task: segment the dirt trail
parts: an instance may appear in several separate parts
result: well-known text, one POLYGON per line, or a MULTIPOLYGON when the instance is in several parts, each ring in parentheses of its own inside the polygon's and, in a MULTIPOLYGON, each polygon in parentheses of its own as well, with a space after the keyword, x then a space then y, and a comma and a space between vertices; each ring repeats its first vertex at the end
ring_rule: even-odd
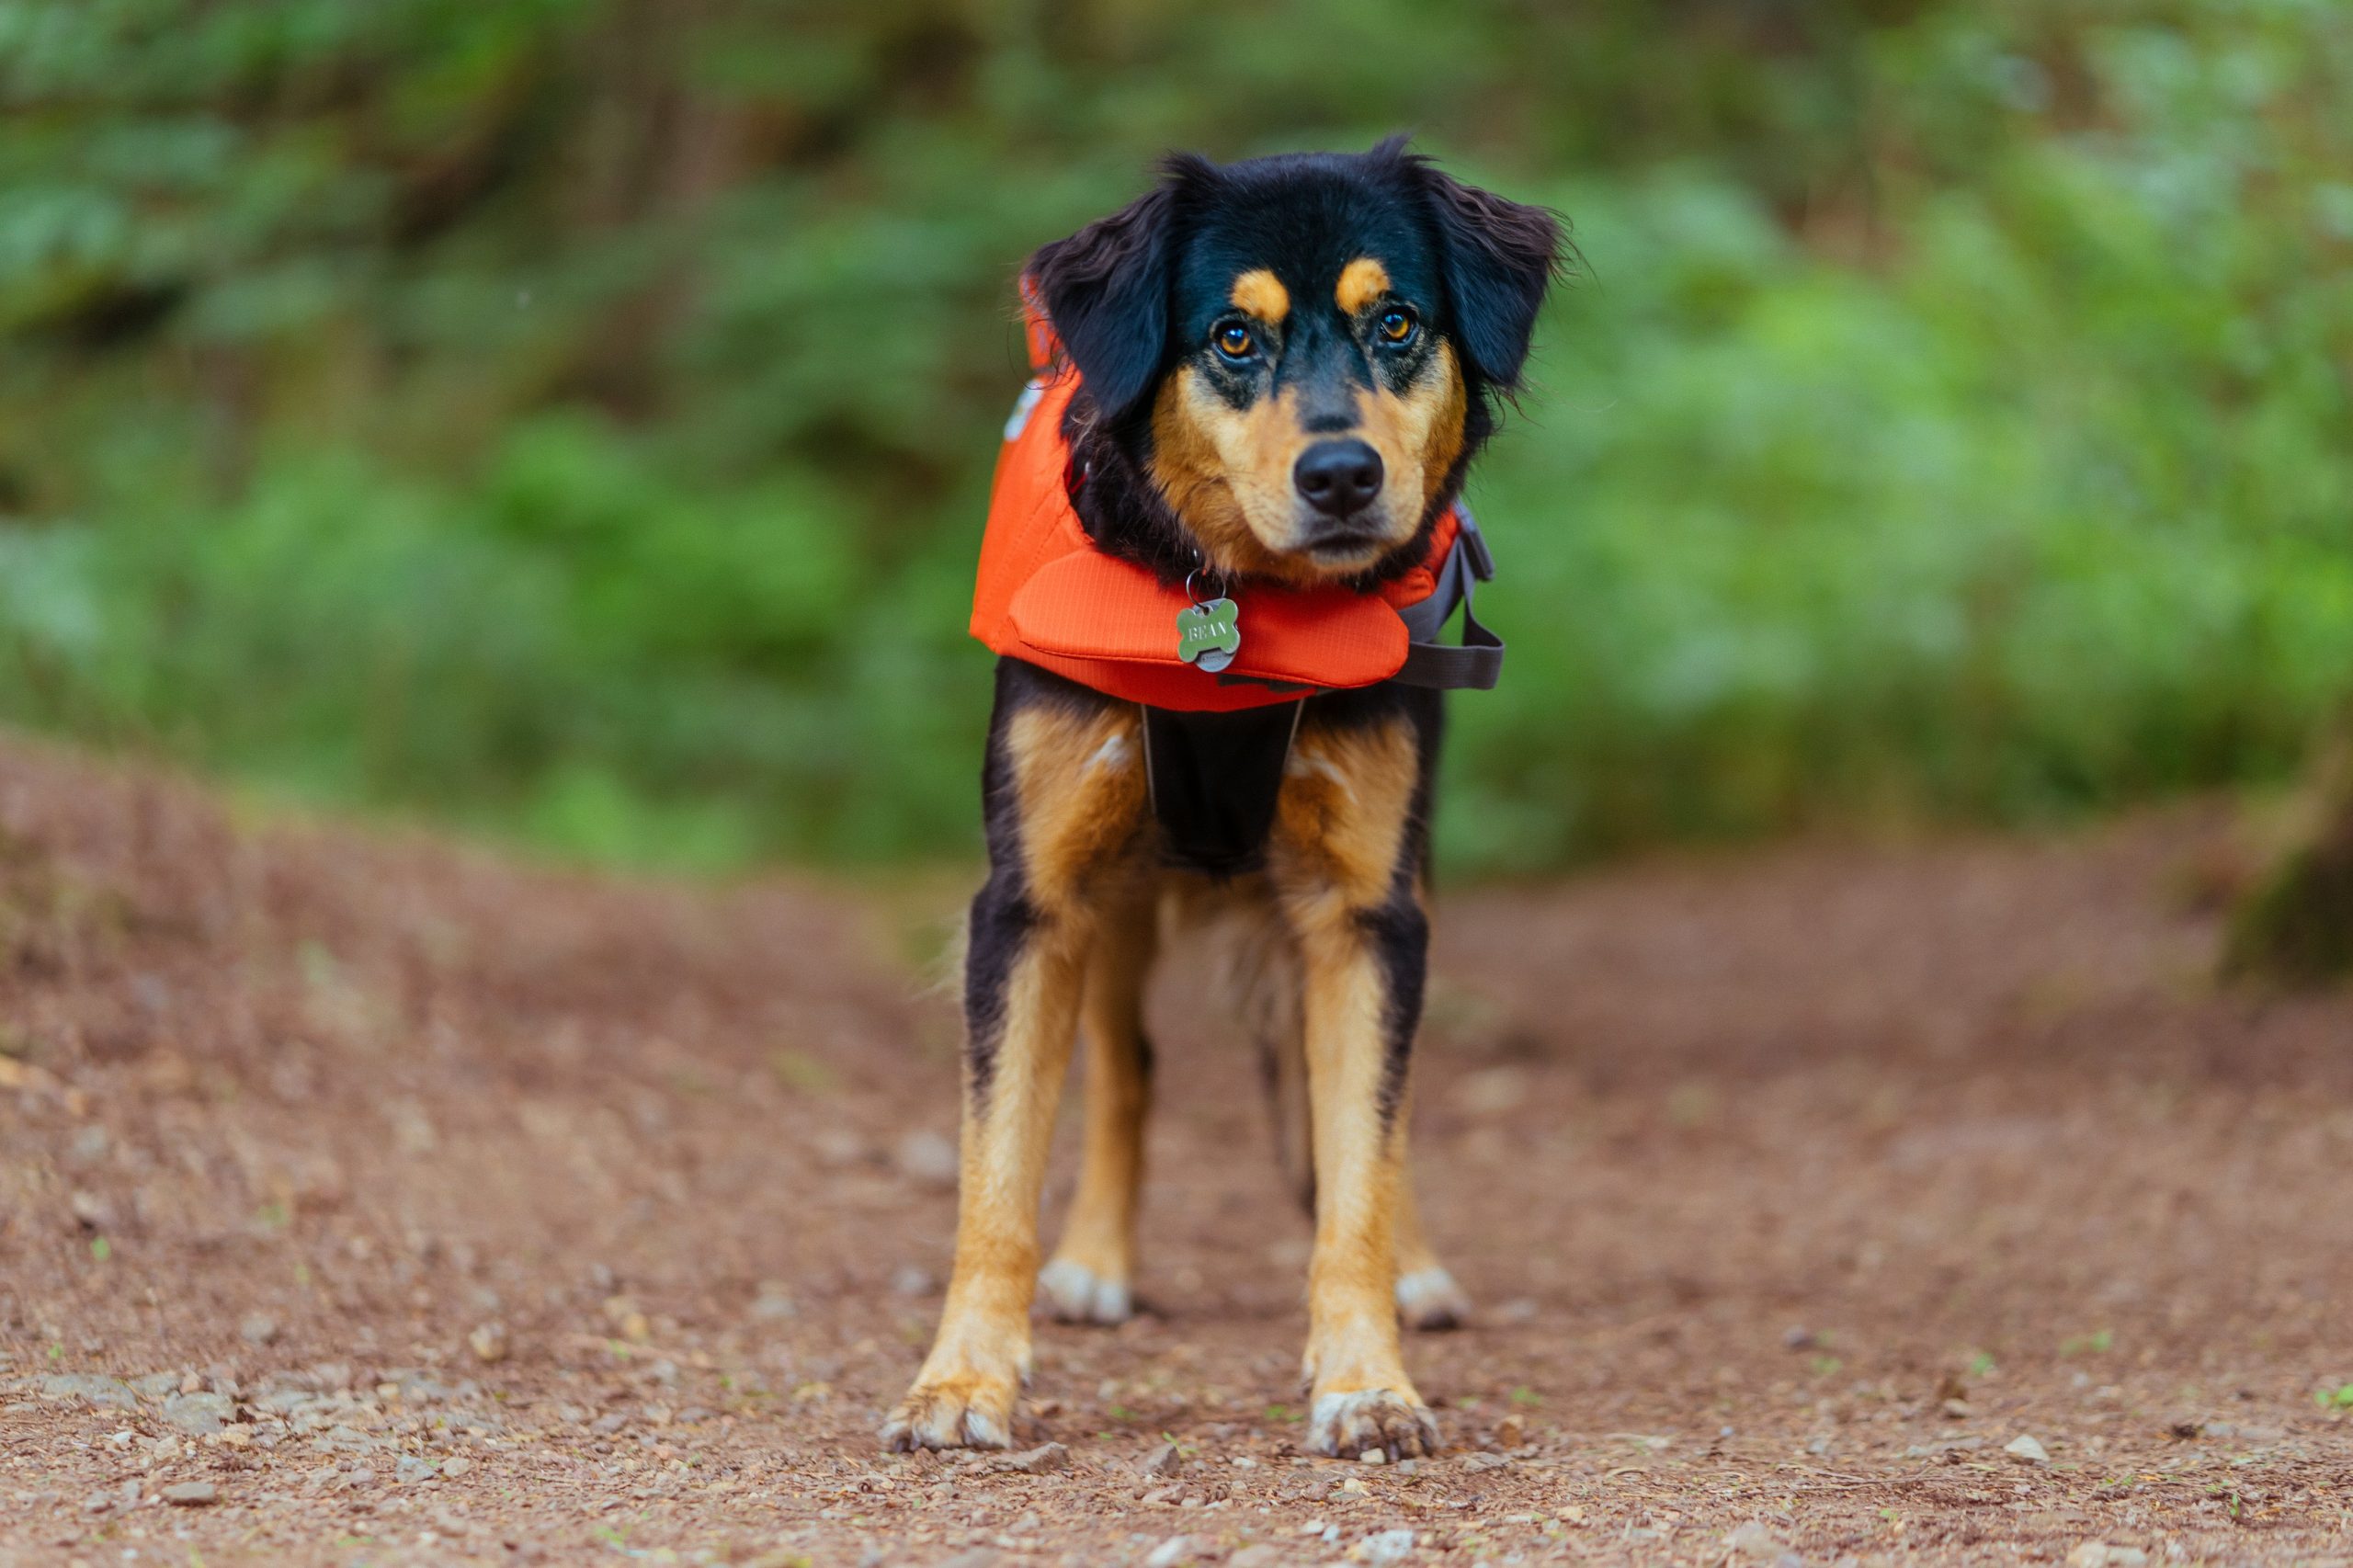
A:
POLYGON ((1282 1195, 1237 1050, 1165 1010, 1140 1320, 1116 1332, 1042 1327, 1029 1441, 1065 1445, 1033 1462, 881 1456, 870 1433, 919 1358, 949 1256, 955 1019, 919 980, 953 897, 854 902, 798 883, 712 893, 532 869, 430 842, 321 828, 248 830, 195 789, 0 743, 0 1562, 790 1561, 863 1562, 2309 1562, 2353 1556, 2353 1411, 2325 1403, 2353 1377, 2353 999, 2263 1003, 2215 994, 2206 978, 2213 922, 2190 899, 2221 831, 2195 813, 2144 820, 2080 838, 1680 863, 1449 901, 1415 1128, 1427 1208, 1482 1312, 1472 1329, 1408 1346, 1450 1446, 1441 1460, 1382 1468, 1302 1459, 1295 1385, 1306 1229, 1282 1195))

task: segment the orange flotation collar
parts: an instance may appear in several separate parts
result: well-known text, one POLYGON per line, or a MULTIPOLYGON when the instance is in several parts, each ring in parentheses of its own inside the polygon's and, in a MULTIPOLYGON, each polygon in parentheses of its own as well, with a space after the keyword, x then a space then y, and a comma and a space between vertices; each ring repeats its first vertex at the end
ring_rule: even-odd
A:
POLYGON ((1366 592, 1332 585, 1300 587, 1254 583, 1233 596, 1240 606, 1241 644, 1228 668, 1213 674, 1178 656, 1176 619, 1194 599, 1142 565, 1104 553, 1088 536, 1070 499, 1071 457, 1063 417, 1081 378, 1062 358, 1051 328, 1034 307, 1027 312, 1033 379, 1006 428, 979 563, 970 631, 995 652, 1043 667, 1113 698, 1179 711, 1232 711, 1295 700, 1316 690, 1361 687, 1394 678, 1428 686, 1492 686, 1503 646, 1468 614, 1470 579, 1490 574, 1483 544, 1459 504, 1438 518, 1422 564, 1366 592), (1430 641, 1457 597, 1465 604, 1465 647, 1442 647, 1430 641))

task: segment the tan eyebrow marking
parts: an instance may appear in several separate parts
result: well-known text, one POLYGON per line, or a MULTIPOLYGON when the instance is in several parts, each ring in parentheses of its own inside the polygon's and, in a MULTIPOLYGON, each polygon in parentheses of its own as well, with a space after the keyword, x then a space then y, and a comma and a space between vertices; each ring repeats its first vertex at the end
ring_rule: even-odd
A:
POLYGON ((1389 290, 1392 281, 1382 263, 1369 256, 1361 256, 1348 263, 1340 274, 1336 290, 1336 301, 1344 312, 1353 315, 1370 306, 1389 290))
POLYGON ((1230 294, 1230 302, 1236 308, 1271 324, 1280 324, 1286 320, 1290 305, 1289 291, 1270 269, 1257 268, 1241 274, 1235 280, 1230 294))

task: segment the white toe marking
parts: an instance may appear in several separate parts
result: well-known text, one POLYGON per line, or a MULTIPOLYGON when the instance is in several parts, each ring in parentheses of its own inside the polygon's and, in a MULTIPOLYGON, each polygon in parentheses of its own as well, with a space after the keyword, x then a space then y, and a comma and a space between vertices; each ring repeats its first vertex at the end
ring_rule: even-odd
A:
MULTIPOLYGON (((1340 1455, 1343 1444, 1358 1442, 1365 1430, 1378 1431, 1380 1422, 1370 1419, 1371 1413, 1390 1407, 1412 1410, 1424 1432, 1426 1443, 1430 1442, 1431 1417, 1393 1392, 1385 1388, 1322 1395, 1313 1403, 1309 1428, 1311 1448, 1326 1454, 1340 1455)), ((1341 1457, 1358 1457, 1356 1450, 1341 1457)))
POLYGON ((1131 1294, 1126 1282, 1099 1278, 1085 1267, 1068 1259, 1051 1261, 1040 1274, 1040 1288, 1060 1316, 1070 1320, 1110 1324, 1125 1322, 1131 1312, 1131 1294))
POLYGON ((1081 1306, 1088 1300, 1093 1283, 1092 1273, 1078 1264, 1065 1260, 1050 1261, 1038 1277, 1040 1290, 1060 1312, 1069 1313, 1081 1306))
POLYGON ((1401 1277, 1395 1286, 1395 1299, 1400 1311, 1410 1319, 1417 1321, 1437 1311, 1459 1318, 1468 1311, 1468 1298, 1445 1267, 1434 1266, 1401 1277))
POLYGON ((1336 1433, 1347 1423, 1347 1418, 1365 1409, 1388 1402, 1393 1397, 1386 1390, 1368 1390, 1352 1392, 1325 1394, 1314 1400, 1312 1410, 1312 1426, 1319 1432, 1328 1431, 1336 1433))
POLYGON ((1097 1280, 1092 1298, 1091 1308, 1095 1322, 1108 1323, 1123 1321, 1130 1315, 1131 1303, 1129 1288, 1123 1283, 1112 1280, 1097 1280))

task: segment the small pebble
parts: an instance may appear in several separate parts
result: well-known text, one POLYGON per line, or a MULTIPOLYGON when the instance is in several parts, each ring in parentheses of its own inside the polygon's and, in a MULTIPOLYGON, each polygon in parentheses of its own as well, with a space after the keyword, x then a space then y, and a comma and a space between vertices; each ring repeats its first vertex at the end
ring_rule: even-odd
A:
POLYGON ((205 1436, 220 1432, 233 1417, 234 1413, 233 1402, 226 1394, 219 1392, 178 1393, 165 1400, 161 1415, 167 1424, 190 1436, 205 1436))
POLYGON ((218 1501, 218 1488, 214 1483, 199 1481, 176 1483, 163 1488, 161 1495, 166 1503, 176 1506, 209 1506, 218 1501))
POLYGON ((248 1343, 257 1346, 267 1346, 276 1341, 281 1332, 276 1319, 265 1313, 256 1312, 247 1315, 240 1322, 239 1335, 248 1343))
POLYGON ((1168 1538, 1153 1550, 1144 1559, 1144 1568, 1176 1568, 1176 1564, 1192 1561, 1199 1555, 1191 1536, 1181 1534, 1168 1538))
POLYGON ((2047 1465, 2051 1460, 2045 1447, 2030 1435, 2020 1435, 2004 1446, 2004 1451, 2022 1462, 2038 1465, 2047 1465))
POLYGON ((1778 1562, 1790 1550, 1762 1521, 1750 1521, 1737 1527, 1726 1534, 1722 1542, 1728 1558, 1745 1557, 1759 1561, 1778 1562))
POLYGON ((494 1364, 506 1359, 510 1348, 508 1333, 503 1323, 494 1320, 480 1324, 468 1335, 468 1344, 476 1359, 484 1364, 494 1364))
POLYGON ((2065 1560, 2067 1568, 2141 1568, 2149 1562, 2147 1553, 2141 1549, 2115 1546, 2101 1540, 2095 1540, 2083 1542, 2071 1551, 2065 1560))
POLYGON ((997 1461, 998 1468, 1030 1474, 1042 1473, 1064 1468, 1068 1464, 1069 1451, 1063 1444, 1051 1442, 1031 1449, 1002 1457, 997 1461))
POLYGON ((49 1398, 74 1398, 94 1405, 135 1409, 138 1403, 136 1394, 129 1385, 114 1378, 93 1374, 58 1374, 42 1377, 38 1392, 49 1398))

